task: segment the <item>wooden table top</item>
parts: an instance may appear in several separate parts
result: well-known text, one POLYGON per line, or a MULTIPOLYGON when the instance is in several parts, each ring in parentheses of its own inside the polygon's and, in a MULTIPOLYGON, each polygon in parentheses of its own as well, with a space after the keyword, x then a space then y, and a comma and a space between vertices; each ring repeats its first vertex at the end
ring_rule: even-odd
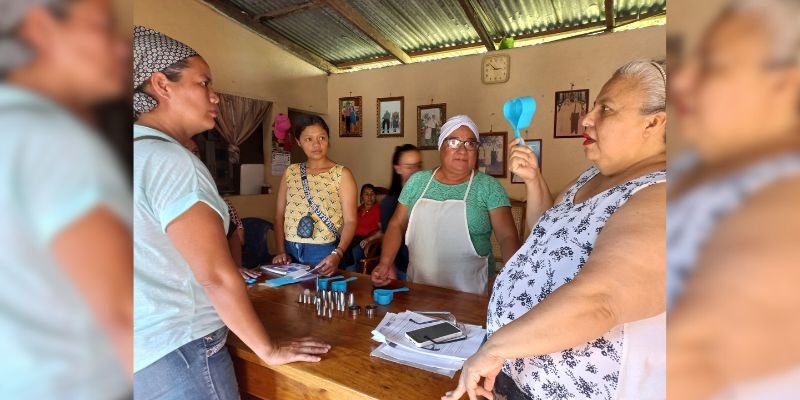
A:
POLYGON ((340 313, 331 319, 317 317, 315 306, 297 303, 298 295, 306 287, 314 293, 314 280, 278 288, 255 285, 248 290, 256 311, 272 338, 279 341, 297 337, 312 335, 330 344, 332 348, 319 363, 295 363, 269 368, 234 335, 230 335, 228 343, 232 356, 263 366, 299 382, 307 382, 324 389, 330 398, 365 399, 435 399, 455 388, 459 374, 452 378, 372 357, 370 353, 379 345, 371 339, 371 332, 383 318, 386 312, 398 313, 406 310, 429 311, 450 311, 460 321, 484 326, 488 301, 487 297, 419 284, 407 283, 410 292, 395 293, 393 302, 385 307, 380 305, 374 318, 368 318, 363 309, 365 305, 373 303, 372 296, 373 287, 369 276, 355 273, 340 273, 346 276, 357 276, 357 280, 348 282, 348 291, 354 292, 356 304, 362 306, 362 313, 354 318, 345 313, 340 313))

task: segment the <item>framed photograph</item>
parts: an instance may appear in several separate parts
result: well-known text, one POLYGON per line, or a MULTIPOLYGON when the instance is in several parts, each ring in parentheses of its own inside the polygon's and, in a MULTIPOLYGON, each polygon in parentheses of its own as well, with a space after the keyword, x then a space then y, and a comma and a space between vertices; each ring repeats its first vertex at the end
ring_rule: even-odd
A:
POLYGON ((480 144, 478 151, 477 169, 482 172, 494 177, 504 178, 507 176, 506 159, 506 154, 507 132, 492 132, 488 133, 480 133, 480 144))
POLYGON ((417 125, 418 147, 421 150, 438 150, 438 139, 442 124, 446 121, 446 104, 432 104, 417 107, 417 125))
POLYGON ((588 113, 589 107, 589 89, 583 89, 581 90, 559 91, 555 93, 554 138, 578 138, 583 136, 579 125, 582 117, 588 113))
POLYGON ((339 98, 339 110, 340 114, 339 125, 339 137, 362 137, 362 119, 363 113, 361 96, 355 97, 347 97, 339 98))
MULTIPOLYGON (((524 141, 528 147, 533 151, 537 158, 537 161, 541 170, 542 166, 542 139, 528 139, 524 141)), ((518 184, 524 183, 524 181, 516 175, 517 174, 512 173, 511 183, 518 184)))
POLYGON ((390 97, 386 98, 377 98, 377 138, 403 137, 404 102, 404 97, 390 97))

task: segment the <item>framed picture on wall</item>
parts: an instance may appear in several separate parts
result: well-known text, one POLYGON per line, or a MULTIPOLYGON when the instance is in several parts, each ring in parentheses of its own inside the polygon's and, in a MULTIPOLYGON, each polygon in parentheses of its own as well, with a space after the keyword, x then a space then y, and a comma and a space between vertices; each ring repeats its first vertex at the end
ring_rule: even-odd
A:
POLYGON ((582 117, 588 113, 589 99, 589 89, 578 90, 561 91, 555 92, 554 138, 578 138, 583 136, 579 125, 582 117))
POLYGON ((339 137, 362 137, 362 119, 363 113, 361 96, 357 96, 355 97, 347 97, 339 98, 339 137))
POLYGON ((399 137, 403 137, 404 102, 404 97, 377 98, 377 138, 399 137))
POLYGON ((507 176, 506 159, 506 154, 507 132, 490 132, 480 134, 480 144, 478 151, 477 169, 482 172, 494 177, 504 178, 507 176))
MULTIPOLYGON (((537 161, 541 170, 542 166, 542 139, 526 139, 525 142, 528 147, 533 151, 537 158, 537 161)), ((515 184, 521 184, 525 182, 519 177, 516 174, 512 173, 511 182, 515 184)))
POLYGON ((417 126, 418 148, 421 150, 437 150, 438 138, 442 124, 447 120, 446 111, 446 104, 434 104, 419 106, 417 108, 417 126))

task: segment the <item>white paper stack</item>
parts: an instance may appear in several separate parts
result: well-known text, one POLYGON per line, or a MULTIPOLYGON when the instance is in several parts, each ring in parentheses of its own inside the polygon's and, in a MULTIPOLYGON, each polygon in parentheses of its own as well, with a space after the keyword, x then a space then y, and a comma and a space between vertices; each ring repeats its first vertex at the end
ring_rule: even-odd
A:
POLYGON ((466 360, 478 351, 486 332, 482 327, 475 325, 464 325, 466 340, 423 348, 418 347, 405 336, 406 332, 427 326, 410 321, 423 322, 438 320, 422 314, 407 311, 399 314, 387 313, 384 318, 372 332, 372 339, 382 344, 370 354, 376 357, 451 377, 461 368, 466 360))

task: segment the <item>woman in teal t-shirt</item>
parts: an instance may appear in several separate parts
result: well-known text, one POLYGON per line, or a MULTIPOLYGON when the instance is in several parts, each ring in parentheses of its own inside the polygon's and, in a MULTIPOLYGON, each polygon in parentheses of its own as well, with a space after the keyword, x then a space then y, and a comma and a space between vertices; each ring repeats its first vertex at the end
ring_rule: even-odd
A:
POLYGON ((213 128, 218 112, 219 97, 213 89, 211 70, 202 57, 185 44, 146 27, 134 26, 134 107, 136 123, 133 128, 134 140, 133 198, 134 360, 134 390, 137 399, 181 400, 186 399, 231 399, 240 397, 231 359, 225 345, 228 328, 265 364, 276 365, 297 361, 317 361, 331 347, 315 339, 303 338, 281 345, 271 339, 249 300, 244 282, 231 255, 225 233, 229 220, 227 207, 218 193, 212 177, 203 163, 182 145, 199 133, 213 128))
POLYGON ((501 246, 503 261, 508 260, 519 247, 520 243, 510 210, 510 202, 505 191, 496 179, 475 170, 479 140, 478 128, 469 117, 460 115, 449 119, 442 127, 439 142, 441 166, 434 171, 421 171, 411 177, 401 192, 398 206, 387 228, 382 248, 381 261, 372 274, 373 282, 380 287, 395 279, 394 260, 404 236, 409 250, 408 280, 478 294, 488 294, 488 274, 495 268, 490 239, 493 230, 501 246))

